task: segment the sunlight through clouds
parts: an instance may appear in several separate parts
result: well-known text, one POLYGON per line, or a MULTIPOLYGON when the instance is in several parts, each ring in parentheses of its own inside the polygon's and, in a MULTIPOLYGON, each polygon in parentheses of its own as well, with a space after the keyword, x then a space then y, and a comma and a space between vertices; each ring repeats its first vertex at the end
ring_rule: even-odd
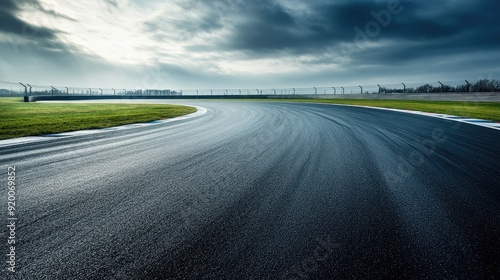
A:
POLYGON ((84 2, 70 1, 40 0, 40 5, 47 11, 53 11, 66 17, 55 17, 36 7, 31 7, 23 11, 19 16, 24 20, 37 26, 43 26, 58 31, 58 36, 62 43, 73 46, 85 53, 100 57, 113 63, 132 64, 149 64, 156 61, 155 53, 150 52, 143 47, 153 41, 142 29, 142 25, 145 15, 136 10, 134 6, 126 2, 120 2, 124 9, 118 9, 103 1, 89 0, 84 2))

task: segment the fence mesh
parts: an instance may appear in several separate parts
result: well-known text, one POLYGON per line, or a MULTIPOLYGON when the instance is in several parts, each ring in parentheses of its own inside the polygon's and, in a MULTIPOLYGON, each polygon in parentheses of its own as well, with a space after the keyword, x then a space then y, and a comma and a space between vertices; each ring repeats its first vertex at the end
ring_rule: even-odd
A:
POLYGON ((469 81, 440 81, 424 83, 386 83, 367 85, 338 85, 327 87, 282 88, 229 89, 184 89, 180 90, 170 89, 137 89, 115 88, 91 88, 41 85, 0 81, 0 95, 5 96, 22 96, 26 95, 30 96, 47 95, 52 96, 75 95, 113 95, 156 96, 204 96, 245 95, 249 96, 292 95, 319 95, 342 94, 382 94, 386 93, 397 94, 420 93, 440 93, 463 92, 500 92, 500 81, 494 80, 473 80, 469 81))

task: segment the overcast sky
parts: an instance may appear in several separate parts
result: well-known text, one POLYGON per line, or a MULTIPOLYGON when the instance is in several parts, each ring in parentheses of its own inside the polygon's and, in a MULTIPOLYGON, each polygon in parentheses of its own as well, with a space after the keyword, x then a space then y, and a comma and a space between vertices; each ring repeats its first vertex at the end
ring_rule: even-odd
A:
POLYGON ((171 88, 180 89, 213 88, 297 87, 409 82, 448 81, 500 77, 500 1, 496 0, 372 0, 311 0, 307 1, 289 0, 215 0, 211 1, 195 0, 146 1, 132 0, 0 0, 0 81, 23 82, 46 85, 130 88, 171 88))

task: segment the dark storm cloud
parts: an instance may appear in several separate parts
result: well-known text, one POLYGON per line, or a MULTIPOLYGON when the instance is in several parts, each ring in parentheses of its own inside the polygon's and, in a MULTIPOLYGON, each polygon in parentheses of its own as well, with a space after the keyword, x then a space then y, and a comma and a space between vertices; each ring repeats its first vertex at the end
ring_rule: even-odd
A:
POLYGON ((379 48, 361 51, 354 56, 356 59, 355 63, 366 64, 409 62, 429 58, 448 58, 455 56, 457 60, 466 60, 467 56, 472 53, 497 51, 500 45, 500 31, 497 27, 500 22, 492 11, 500 10, 500 3, 491 1, 479 1, 471 3, 466 3, 464 7, 438 5, 436 10, 432 10, 430 4, 419 6, 414 3, 408 3, 401 17, 396 17, 393 24, 389 24, 379 37, 392 39, 394 44, 388 47, 379 48), (431 11, 430 15, 425 15, 424 11, 431 11))
POLYGON ((62 41, 58 37, 59 31, 54 30, 43 26, 35 26, 23 20, 17 16, 24 7, 30 6, 46 14, 51 18, 62 18, 66 20, 74 21, 74 19, 50 9, 45 8, 37 0, 2 0, 0 3, 0 33, 5 33, 11 38, 8 44, 2 44, 2 52, 7 55, 21 59, 26 59, 30 56, 33 61, 38 60, 33 58, 39 57, 41 61, 52 61, 61 65, 72 65, 67 61, 75 61, 80 59, 76 54, 80 51, 76 48, 62 41))
MULTIPOLYGON (((233 32, 220 47, 230 50, 243 50, 256 55, 285 50, 292 54, 310 53, 316 51, 320 52, 343 43, 353 43, 359 29, 371 41, 391 40, 395 42, 413 43, 414 47, 401 51, 399 43, 379 51, 384 59, 388 58, 392 60, 417 58, 430 53, 440 54, 449 51, 460 52, 496 48, 500 45, 500 22, 494 11, 500 11, 500 1, 492 0, 466 1, 401 1, 399 7, 402 11, 387 18, 388 5, 389 1, 310 1, 303 10, 288 9, 278 1, 249 1, 233 6, 233 12, 239 17, 232 28, 233 32), (377 22, 379 29, 366 29, 370 22, 377 22), (380 15, 381 20, 377 21, 376 14, 380 15), (391 57, 390 53, 399 53, 391 57)), ((362 50, 358 55, 363 55, 362 50)))
POLYGON ((312 49, 322 49, 327 43, 329 45, 352 41, 354 37, 354 27, 364 25, 373 19, 369 11, 383 9, 385 4, 368 1, 339 1, 332 3, 321 1, 310 1, 306 6, 306 10, 295 10, 286 8, 277 1, 254 1, 244 4, 237 13, 245 18, 235 25, 234 32, 228 41, 228 47, 237 49, 261 52, 286 49, 298 52, 308 52, 312 49))
POLYGON ((43 27, 36 27, 28 23, 17 17, 16 13, 20 11, 19 3, 25 3, 25 2, 36 5, 37 2, 31 1, 22 1, 6 0, 2 0, 0 3, 0 32, 13 34, 21 36, 29 36, 35 39, 54 39, 56 32, 50 29, 43 27))
POLYGON ((260 51, 270 49, 282 49, 292 44, 298 47, 302 45, 303 39, 308 36, 301 34, 293 34, 299 27, 298 23, 295 18, 278 4, 271 1, 253 1, 249 3, 239 13, 244 17, 246 21, 236 24, 234 33, 229 44, 234 48, 256 51, 260 51))

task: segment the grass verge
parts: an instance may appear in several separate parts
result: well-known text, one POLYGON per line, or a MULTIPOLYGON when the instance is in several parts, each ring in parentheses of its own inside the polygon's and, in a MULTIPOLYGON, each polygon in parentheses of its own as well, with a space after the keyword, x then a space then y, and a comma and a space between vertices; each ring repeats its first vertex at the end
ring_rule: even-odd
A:
POLYGON ((192 113, 197 110, 191 107, 175 105, 126 104, 86 104, 82 103, 74 104, 24 103, 21 98, 6 98, 0 98, 0 139, 6 139, 27 136, 32 136, 88 129, 93 129, 109 127, 133 123, 146 122, 161 119, 171 118, 192 113))
POLYGON ((489 120, 500 122, 500 102, 469 102, 447 101, 424 101, 402 100, 377 100, 331 99, 286 99, 287 102, 302 102, 319 103, 338 104, 357 105, 379 107, 419 111, 433 113, 439 113, 474 118, 489 120))

